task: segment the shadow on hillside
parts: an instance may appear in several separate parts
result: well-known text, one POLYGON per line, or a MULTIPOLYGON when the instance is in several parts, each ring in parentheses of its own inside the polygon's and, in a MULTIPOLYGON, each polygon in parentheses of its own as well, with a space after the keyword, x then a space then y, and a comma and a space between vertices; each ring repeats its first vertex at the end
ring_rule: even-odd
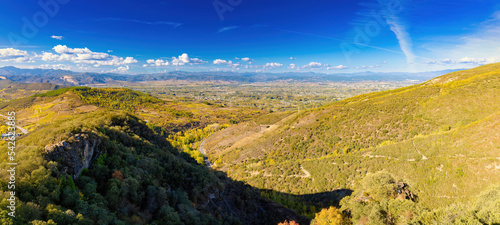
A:
POLYGON ((319 206, 317 207, 325 208, 330 206, 334 206, 338 207, 340 202, 344 197, 349 196, 351 195, 353 191, 349 189, 338 189, 332 191, 312 194, 298 195, 290 195, 299 199, 312 205, 319 206))
POLYGON ((224 183, 223 187, 215 188, 210 188, 208 192, 204 192, 205 198, 197 202, 196 206, 199 210, 207 212, 224 221, 233 221, 234 218, 238 218, 243 224, 277 224, 286 220, 298 222, 301 225, 309 225, 312 220, 300 214, 304 212, 303 208, 313 206, 318 211, 331 206, 338 207, 341 200, 345 197, 351 195, 353 191, 349 189, 340 189, 319 193, 298 195, 294 194, 279 192, 268 189, 260 189, 252 186, 242 181, 236 181, 229 177, 226 172, 216 170, 206 165, 200 165, 188 154, 179 150, 179 154, 187 161, 191 163, 196 164, 214 174, 224 183))
MULTIPOLYGON (((46 197, 48 203, 62 206, 77 212, 83 212, 85 217, 97 224, 110 224, 119 219, 131 224, 146 224, 155 221, 169 220, 175 217, 187 224, 201 224, 202 220, 209 221, 205 224, 218 224, 217 222, 207 223, 219 218, 223 225, 252 224, 275 225, 286 220, 295 221, 302 225, 310 224, 310 220, 296 211, 261 196, 263 192, 269 191, 256 188, 242 182, 233 180, 224 173, 199 164, 187 154, 174 148, 164 137, 157 134, 141 120, 134 116, 124 112, 98 111, 75 116, 70 120, 62 120, 48 125, 20 138, 19 143, 23 146, 33 145, 40 147, 19 149, 24 155, 37 154, 39 150, 45 151, 47 143, 53 143, 48 147, 57 148, 57 167, 52 171, 52 175, 58 177, 60 182, 54 186, 67 191, 60 193, 55 201, 33 188, 28 189, 19 195, 21 201, 32 202, 36 198, 46 197), (75 163, 84 160, 88 155, 88 169, 78 170, 83 165, 75 163), (88 199, 80 199, 80 190, 87 192, 84 196, 92 196, 88 199), (199 212, 211 214, 214 218, 205 216, 199 212), (100 143, 88 145, 83 143, 100 143), (67 174, 71 179, 66 180, 67 174), (62 201, 69 199, 73 202, 62 201), (65 137, 56 138, 61 135, 65 137)), ((351 190, 337 190, 323 193, 303 195, 293 195, 285 193, 273 192, 278 195, 306 205, 313 204, 317 207, 335 205, 351 190)), ((44 153, 44 160, 53 161, 48 153, 44 153)), ((34 217, 25 217, 18 220, 33 221, 34 217)), ((30 183, 34 185, 46 185, 43 183, 30 183)), ((40 216, 35 219, 47 219, 40 216)), ((43 162, 42 158, 36 162, 43 162)))
POLYGON ((352 194, 353 191, 348 189, 340 189, 321 193, 298 195, 274 191, 267 189, 260 189, 249 185, 241 181, 236 181, 228 177, 226 173, 208 168, 206 168, 216 173, 220 180, 224 181, 225 185, 223 189, 213 194, 203 207, 204 209, 225 219, 229 216, 233 217, 249 219, 253 217, 250 221, 242 221, 243 223, 250 222, 253 224, 277 224, 286 220, 291 221, 295 221, 302 225, 308 225, 312 221, 299 213, 302 213, 292 207, 286 208, 290 205, 294 205, 298 208, 314 206, 318 210, 332 206, 338 207, 341 199, 352 194))

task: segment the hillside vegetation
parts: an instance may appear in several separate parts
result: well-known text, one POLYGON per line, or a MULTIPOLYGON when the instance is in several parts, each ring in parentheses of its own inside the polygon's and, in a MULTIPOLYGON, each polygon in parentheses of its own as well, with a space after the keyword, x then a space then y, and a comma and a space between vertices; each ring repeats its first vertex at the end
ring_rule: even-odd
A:
MULTIPOLYGON (((123 88, 104 88, 70 87, 0 103, 0 114, 16 110, 17 124, 29 130, 29 134, 21 136, 17 143, 19 216, 14 219, 6 216, 0 218, 2 224, 275 224, 310 224, 351 224, 499 224, 500 140, 500 64, 492 64, 469 70, 451 73, 420 84, 394 90, 364 94, 312 109, 274 112, 254 107, 240 108, 209 102, 181 102, 159 99, 151 95, 123 88), (202 150, 207 153, 212 167, 206 167, 202 150)), ((0 170, 2 194, 7 197, 7 171, 0 170)), ((6 167, 7 155, 1 155, 0 166, 6 167)), ((8 201, 0 202, 3 216, 8 201)))
POLYGON ((318 108, 296 113, 271 124, 252 121, 218 132, 207 141, 206 147, 211 161, 218 162, 217 166, 228 173, 232 178, 245 181, 253 186, 293 194, 305 194, 325 192, 337 189, 358 189, 362 179, 368 175, 383 171, 408 184, 418 197, 418 206, 423 210, 431 210, 454 203, 458 204, 472 201, 483 191, 493 184, 500 182, 500 106, 500 64, 490 64, 473 69, 451 73, 420 84, 398 89, 361 95, 318 108), (253 135, 252 141, 240 141, 253 135), (311 175, 306 176, 304 169, 311 175), (274 128, 267 132, 268 127, 274 128))
MULTIPOLYGON (((142 121, 136 117, 127 113, 118 111, 102 110, 73 116, 67 119, 56 121, 17 140, 16 154, 19 164, 16 169, 16 189, 18 200, 15 219, 6 215, 8 190, 6 182, 10 176, 6 170, 0 171, 0 195, 5 197, 0 203, 0 224, 174 224, 275 224, 286 219, 301 221, 308 221, 298 216, 294 212, 261 198, 258 191, 250 187, 230 180, 223 173, 212 171, 197 163, 190 157, 174 148, 162 137, 156 134, 142 121)), ((0 161, 2 168, 7 167, 7 154, 1 154, 0 161)), ((2 141, 0 148, 6 148, 2 141)))
POLYGON ((25 97, 35 94, 42 93, 53 90, 57 89, 64 88, 64 86, 47 83, 30 83, 30 84, 14 82, 10 80, 2 79, 0 77, 0 103, 14 99, 25 97))
POLYGON ((208 125, 215 123, 225 124, 236 123, 247 120, 257 115, 265 113, 258 109, 239 108, 229 107, 222 107, 215 105, 200 103, 185 103, 173 101, 165 101, 144 93, 123 88, 99 88, 77 87, 69 87, 14 100, 8 102, 0 103, 0 114, 12 110, 16 111, 17 117, 17 123, 23 127, 32 131, 63 118, 64 119, 79 114, 102 109, 124 110, 135 115, 144 120, 148 121, 156 126, 160 127, 165 130, 164 136, 194 128, 203 128, 208 125))

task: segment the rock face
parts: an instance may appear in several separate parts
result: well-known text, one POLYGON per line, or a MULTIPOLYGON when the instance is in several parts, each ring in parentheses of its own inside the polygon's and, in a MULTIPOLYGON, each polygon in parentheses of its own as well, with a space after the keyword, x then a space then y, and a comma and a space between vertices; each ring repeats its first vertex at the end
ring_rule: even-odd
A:
POLYGON ((83 169, 88 169, 94 160, 101 155, 102 151, 100 144, 100 139, 91 134, 87 134, 75 134, 70 140, 72 141, 62 141, 52 145, 47 145, 45 148, 45 158, 49 161, 53 161, 57 162, 61 173, 66 173, 70 175, 75 179, 79 176, 83 169))
POLYGON ((398 195, 397 198, 402 199, 407 199, 413 201, 414 201, 416 200, 416 196, 408 189, 408 185, 402 182, 398 182, 397 185, 397 191, 398 195))

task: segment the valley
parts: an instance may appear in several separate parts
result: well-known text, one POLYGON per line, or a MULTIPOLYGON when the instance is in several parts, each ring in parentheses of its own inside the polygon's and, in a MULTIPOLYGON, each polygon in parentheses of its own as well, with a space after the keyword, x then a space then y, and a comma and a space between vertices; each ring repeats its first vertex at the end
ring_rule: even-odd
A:
MULTIPOLYGON (((272 224, 263 221, 273 218, 273 224, 289 219, 305 225, 318 216, 321 210, 333 207, 343 219, 356 223, 390 220, 392 224, 418 223, 423 224, 443 223, 452 214, 459 218, 473 221, 481 210, 496 212, 491 208, 456 211, 472 202, 489 205, 492 200, 476 200, 499 182, 500 164, 500 105, 494 104, 500 97, 500 64, 491 64, 478 68, 450 73, 419 84, 382 82, 340 83, 212 84, 150 85, 123 87, 61 87, 54 90, 36 89, 33 95, 0 102, 0 114, 16 110, 17 122, 27 132, 19 138, 19 158, 28 162, 20 165, 21 182, 24 194, 20 199, 25 207, 37 201, 36 211, 60 209, 58 221, 100 221, 104 223, 159 223, 174 218, 182 223, 197 224, 199 220, 215 224, 220 221, 248 224, 272 224), (64 147, 66 143, 77 146, 81 137, 97 146, 80 175, 66 172, 73 170, 72 158, 81 156, 67 154, 55 161, 50 149, 64 148, 68 153, 79 147, 64 147), (57 186, 57 194, 48 190, 38 192, 31 188, 33 183, 46 187, 57 186), (160 207, 150 199, 154 196, 172 203, 170 208, 160 207), (82 213, 82 217, 60 214, 65 207, 82 213), (97 207, 107 216, 99 217, 82 207, 97 207), (42 174, 50 183, 31 180, 42 174), (376 209, 382 216, 374 217, 369 214, 376 209), (164 167, 169 165, 174 172, 170 174, 164 167), (112 210, 116 206, 125 207, 119 211, 112 210), (119 187, 125 194, 116 194, 119 187), (175 217, 165 216, 166 210, 175 217), (32 173, 38 167, 40 175, 32 173), (65 174, 73 176, 69 181, 65 174)), ((36 218, 57 218, 50 214, 36 218)), ((18 222, 27 221, 24 214, 18 222)))
POLYGON ((32 2, 2 1, 0 16, 0 225, 500 225, 500 3, 496 0, 471 1, 339 0, 309 1, 263 0, 161 1, 98 1, 41 0, 32 2))

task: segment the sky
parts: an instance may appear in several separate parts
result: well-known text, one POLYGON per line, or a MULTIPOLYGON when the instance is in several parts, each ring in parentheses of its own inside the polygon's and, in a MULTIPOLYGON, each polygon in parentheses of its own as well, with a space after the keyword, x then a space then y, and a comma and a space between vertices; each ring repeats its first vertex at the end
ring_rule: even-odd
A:
POLYGON ((275 72, 351 73, 368 71, 377 72, 417 72, 469 68, 489 63, 500 62, 500 2, 493 0, 353 0, 346 1, 328 0, 305 1, 293 0, 123 0, 96 1, 92 0, 43 0, 27 3, 11 0, 4 0, 0 12, 0 66, 13 66, 24 68, 64 69, 76 71, 135 74, 177 71, 196 71, 275 72))

